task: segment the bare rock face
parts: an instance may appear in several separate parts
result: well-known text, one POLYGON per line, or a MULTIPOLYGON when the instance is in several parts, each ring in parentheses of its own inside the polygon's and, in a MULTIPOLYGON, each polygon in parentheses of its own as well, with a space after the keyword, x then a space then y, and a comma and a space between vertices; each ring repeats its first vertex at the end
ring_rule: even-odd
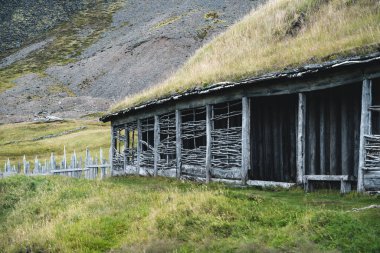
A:
MULTIPOLYGON (((74 63, 64 65, 48 67, 43 75, 28 74, 15 80, 16 85, 0 94, 0 122, 9 122, 31 120, 37 114, 42 111, 58 117, 72 117, 77 118, 87 114, 106 110, 110 104, 128 95, 132 95, 162 81, 179 68, 198 48, 249 12, 254 7, 262 1, 256 0, 207 0, 187 0, 175 1, 159 0, 155 1, 141 0, 128 0, 120 9, 113 14, 111 26, 103 32, 100 38, 81 53, 74 63)), ((17 55, 11 55, 12 59, 17 59, 17 55)))

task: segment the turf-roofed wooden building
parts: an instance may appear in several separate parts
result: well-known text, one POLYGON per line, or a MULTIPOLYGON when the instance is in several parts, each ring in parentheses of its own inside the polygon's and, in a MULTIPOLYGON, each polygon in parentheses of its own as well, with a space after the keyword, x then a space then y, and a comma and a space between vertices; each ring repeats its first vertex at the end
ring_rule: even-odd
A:
POLYGON ((175 177, 205 181, 219 181, 247 185, 278 186, 288 187, 294 184, 304 185, 308 190, 322 182, 340 185, 342 193, 355 189, 359 191, 380 191, 380 57, 377 53, 363 57, 353 58, 300 68, 289 71, 264 75, 238 82, 218 83, 207 88, 191 90, 187 92, 170 96, 110 114, 100 118, 104 122, 111 121, 112 151, 112 167, 114 174, 132 174, 175 177))

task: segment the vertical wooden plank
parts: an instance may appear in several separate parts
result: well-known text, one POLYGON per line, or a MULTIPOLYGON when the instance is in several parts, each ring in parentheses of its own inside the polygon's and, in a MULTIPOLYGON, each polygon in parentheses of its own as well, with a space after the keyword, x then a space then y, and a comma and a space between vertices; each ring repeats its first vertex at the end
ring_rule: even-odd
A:
POLYGON ((111 173, 113 176, 113 165, 114 151, 115 145, 116 145, 114 133, 114 128, 111 124, 111 140, 110 155, 110 159, 111 173))
POLYGON ((141 125, 141 121, 139 118, 137 121, 137 130, 138 134, 137 147, 137 159, 136 174, 139 175, 140 169, 141 158, 142 146, 142 142, 141 144, 142 138, 141 125))
POLYGON ((350 140, 349 131, 349 125, 348 108, 344 98, 341 98, 341 174, 343 175, 347 175, 349 174, 350 158, 350 154, 349 149, 350 145, 349 138, 350 140))
POLYGON ((212 118, 211 120, 212 114, 212 109, 211 105, 206 105, 206 183, 209 183, 211 179, 211 168, 212 156, 211 152, 212 144, 212 139, 211 135, 212 129, 212 118))
POLYGON ((332 94, 330 94, 329 102, 330 112, 330 175, 335 175, 339 174, 338 171, 338 155, 340 155, 338 149, 338 131, 337 127, 338 123, 338 114, 337 105, 339 105, 338 100, 337 102, 333 92, 332 94))
POLYGON ((299 93, 298 106, 298 118, 297 127, 298 125, 297 132, 297 181, 298 185, 303 183, 303 179, 305 168, 305 142, 306 120, 306 95, 303 93, 299 93))
POLYGON ((308 108, 309 114, 308 121, 308 137, 307 135, 308 143, 308 155, 309 161, 308 163, 309 169, 308 173, 311 175, 315 175, 316 173, 316 128, 317 120, 316 122, 317 113, 316 108, 317 104, 314 98, 310 97, 308 103, 309 107, 308 108))
POLYGON ((180 110, 176 110, 175 114, 176 120, 176 175, 178 179, 181 177, 182 157, 182 117, 181 112, 180 110))
POLYGON ((129 147, 129 133, 127 125, 125 125, 124 130, 124 148, 123 152, 124 160, 124 170, 126 173, 127 161, 127 151, 129 147))
POLYGON ((357 192, 364 192, 363 168, 365 165, 365 135, 371 134, 371 114, 369 108, 372 104, 372 80, 366 79, 363 81, 362 90, 361 115, 360 131, 359 164, 358 173, 357 192))
MULTIPOLYGON (((353 166, 354 166, 353 170, 353 174, 354 176, 358 175, 359 162, 360 152, 360 131, 361 111, 361 95, 360 93, 359 99, 354 99, 353 104, 353 111, 354 119, 353 123, 354 127, 354 161, 353 166)), ((361 86, 360 89, 362 88, 361 86)))
POLYGON ((250 143, 251 139, 251 115, 250 98, 246 97, 243 97, 242 100, 242 165, 241 169, 242 183, 244 185, 247 183, 248 179, 248 171, 250 170, 251 162, 251 147, 250 143))
POLYGON ((154 176, 156 177, 158 174, 158 165, 160 157, 159 151, 160 137, 160 132, 159 117, 160 116, 156 115, 154 117, 154 176))
POLYGON ((320 171, 319 171, 321 175, 325 175, 326 171, 326 149, 325 140, 326 134, 325 121, 325 104, 324 100, 318 100, 321 101, 320 105, 320 112, 319 116, 320 120, 320 130, 319 128, 320 133, 319 140, 320 144, 320 148, 319 152, 320 156, 320 171))

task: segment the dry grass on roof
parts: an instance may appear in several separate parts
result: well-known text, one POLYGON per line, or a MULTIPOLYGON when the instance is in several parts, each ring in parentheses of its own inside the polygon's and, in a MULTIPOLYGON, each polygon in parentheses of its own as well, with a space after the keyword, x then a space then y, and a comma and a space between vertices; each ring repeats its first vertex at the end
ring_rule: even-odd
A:
POLYGON ((197 51, 194 56, 166 81, 131 97, 127 97, 122 101, 112 107, 110 111, 116 111, 128 108, 176 93, 185 91, 195 87, 204 87, 220 81, 232 81, 247 77, 304 65, 311 63, 316 63, 340 58, 365 54, 379 50, 380 38, 380 0, 272 0, 253 11, 242 20, 231 27, 225 32, 197 51))

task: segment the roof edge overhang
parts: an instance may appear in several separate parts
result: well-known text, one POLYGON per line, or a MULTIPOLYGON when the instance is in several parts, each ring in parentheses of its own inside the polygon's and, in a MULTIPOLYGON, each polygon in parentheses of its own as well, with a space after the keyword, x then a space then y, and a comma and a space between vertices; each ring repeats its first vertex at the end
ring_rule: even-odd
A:
POLYGON ((312 74, 332 69, 336 69, 354 65, 360 65, 380 61, 380 52, 376 52, 365 56, 361 56, 353 57, 317 64, 306 65, 302 67, 288 70, 281 72, 274 72, 252 77, 234 82, 228 82, 230 81, 216 83, 203 88, 196 88, 188 90, 182 93, 173 94, 159 99, 152 100, 142 104, 102 116, 99 120, 103 122, 108 122, 121 116, 127 116, 128 114, 154 106, 161 105, 170 102, 177 101, 186 97, 197 95, 203 95, 234 87, 240 86, 241 85, 254 84, 266 81, 271 81, 282 78, 289 78, 287 79, 300 78, 312 74))

